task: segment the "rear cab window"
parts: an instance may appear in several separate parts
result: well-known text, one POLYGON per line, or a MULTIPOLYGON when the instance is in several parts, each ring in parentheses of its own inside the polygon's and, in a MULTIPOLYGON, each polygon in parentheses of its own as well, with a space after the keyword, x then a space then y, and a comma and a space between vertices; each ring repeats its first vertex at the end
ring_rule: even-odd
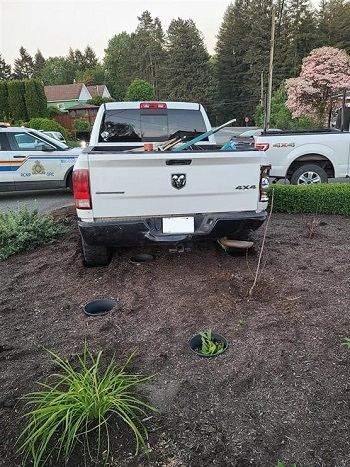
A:
MULTIPOLYGON (((99 143, 127 143, 162 142, 177 137, 186 136, 188 140, 194 138, 208 131, 207 125, 199 108, 195 109, 168 108, 165 103, 163 108, 153 107, 144 107, 141 102, 138 108, 118 109, 106 109, 101 124, 99 134, 99 143)), ((209 141, 207 138, 202 141, 209 141)))

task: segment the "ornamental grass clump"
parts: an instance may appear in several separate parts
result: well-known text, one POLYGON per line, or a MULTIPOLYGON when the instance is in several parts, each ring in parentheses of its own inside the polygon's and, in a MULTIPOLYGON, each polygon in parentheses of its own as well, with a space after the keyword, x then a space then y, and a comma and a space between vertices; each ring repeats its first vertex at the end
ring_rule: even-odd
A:
POLYGON ((148 433, 140 417, 146 414, 148 410, 156 411, 156 409, 141 400, 133 392, 133 388, 153 377, 127 373, 126 369, 136 352, 132 352, 123 365, 118 365, 113 357, 105 370, 101 370, 101 361, 102 351, 95 357, 90 351, 85 343, 83 355, 78 357, 78 363, 79 369, 74 369, 72 365, 51 351, 49 352, 61 373, 51 375, 52 382, 40 383, 41 390, 24 395, 29 409, 25 416, 27 420, 27 424, 18 441, 20 444, 19 451, 24 454, 24 460, 32 458, 34 467, 44 466, 51 455, 56 452, 58 457, 63 454, 67 463, 77 442, 82 443, 91 457, 91 436, 95 435, 96 443, 95 454, 97 460, 101 457, 103 444, 103 462, 108 463, 110 448, 110 417, 115 415, 125 422, 132 432, 135 438, 136 444, 135 454, 137 454, 141 445, 147 452, 148 442, 148 433))

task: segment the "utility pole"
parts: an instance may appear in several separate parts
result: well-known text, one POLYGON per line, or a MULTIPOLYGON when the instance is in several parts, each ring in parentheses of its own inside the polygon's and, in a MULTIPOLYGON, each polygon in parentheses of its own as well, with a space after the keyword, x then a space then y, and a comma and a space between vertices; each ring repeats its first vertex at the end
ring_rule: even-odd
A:
POLYGON ((261 71, 261 92, 260 103, 262 107, 264 103, 264 73, 265 72, 261 71))
POLYGON ((267 130, 270 126, 271 102, 272 94, 272 84, 273 70, 274 48, 275 25, 275 5, 273 5, 272 8, 272 20, 271 29, 270 52, 269 70, 268 85, 267 99, 266 116, 266 126, 267 130))

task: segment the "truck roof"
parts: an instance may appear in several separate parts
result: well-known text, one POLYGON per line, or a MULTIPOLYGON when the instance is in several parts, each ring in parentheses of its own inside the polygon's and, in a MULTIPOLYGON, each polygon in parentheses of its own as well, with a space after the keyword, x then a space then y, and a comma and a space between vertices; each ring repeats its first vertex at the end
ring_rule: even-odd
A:
POLYGON ((145 109, 149 108, 150 109, 154 108, 161 109, 180 109, 199 110, 202 104, 190 102, 162 101, 128 101, 126 102, 108 102, 102 105, 106 110, 123 109, 138 109, 140 108, 145 109))

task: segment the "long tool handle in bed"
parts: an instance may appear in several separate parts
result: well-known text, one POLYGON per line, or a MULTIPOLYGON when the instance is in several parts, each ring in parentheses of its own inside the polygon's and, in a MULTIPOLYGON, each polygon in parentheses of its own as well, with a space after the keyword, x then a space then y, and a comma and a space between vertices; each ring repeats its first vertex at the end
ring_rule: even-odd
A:
POLYGON ((173 149, 173 151, 181 151, 206 138, 232 123, 236 122, 236 119, 231 119, 231 120, 214 129, 212 129, 185 143, 173 149))

